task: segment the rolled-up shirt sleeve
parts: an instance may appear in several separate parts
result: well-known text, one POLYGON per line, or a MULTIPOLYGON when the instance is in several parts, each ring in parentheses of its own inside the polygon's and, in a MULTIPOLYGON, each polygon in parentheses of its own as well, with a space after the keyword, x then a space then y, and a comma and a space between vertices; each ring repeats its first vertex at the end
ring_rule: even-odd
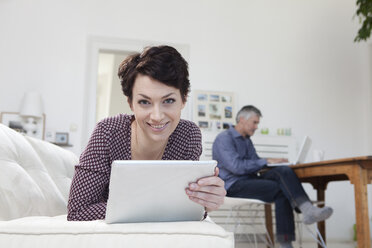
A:
MULTIPOLYGON (((226 170, 233 174, 238 175, 243 175, 255 173, 264 167, 267 163, 267 159, 262 159, 258 157, 254 150, 254 156, 246 158, 240 156, 237 150, 236 144, 231 136, 225 135, 219 135, 216 139, 213 144, 213 159, 218 160, 218 167, 221 169, 226 170)), ((252 144, 253 150, 254 148, 252 144)))

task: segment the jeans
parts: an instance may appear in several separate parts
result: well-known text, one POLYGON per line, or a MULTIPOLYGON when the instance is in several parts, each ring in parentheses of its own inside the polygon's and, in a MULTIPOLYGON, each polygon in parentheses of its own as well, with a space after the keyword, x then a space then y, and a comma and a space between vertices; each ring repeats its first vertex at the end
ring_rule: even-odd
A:
POLYGON ((294 218, 293 211, 296 208, 298 212, 298 206, 309 199, 300 182, 296 175, 290 167, 284 166, 277 166, 259 175, 248 175, 244 178, 237 181, 227 190, 227 196, 245 198, 258 199, 267 202, 275 202, 276 232, 277 233, 276 237, 279 242, 291 241, 295 240, 294 218))

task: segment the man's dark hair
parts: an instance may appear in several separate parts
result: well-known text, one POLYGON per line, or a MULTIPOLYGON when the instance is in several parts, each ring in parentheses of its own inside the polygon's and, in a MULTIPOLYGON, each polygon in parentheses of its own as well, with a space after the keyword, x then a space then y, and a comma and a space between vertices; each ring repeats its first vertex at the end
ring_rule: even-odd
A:
POLYGON ((131 55, 124 60, 119 67, 118 74, 124 95, 128 97, 130 103, 132 100, 132 93, 135 80, 138 74, 148 76, 166 85, 179 89, 180 91, 183 102, 185 102, 190 89, 189 75, 188 70, 188 64, 178 51, 174 48, 169 46, 156 46, 145 48, 143 52, 131 55))
POLYGON ((258 116, 258 117, 262 117, 261 111, 259 109, 252 105, 247 105, 243 107, 242 107, 238 112, 236 116, 236 123, 238 123, 241 117, 245 117, 243 118, 248 119, 254 114, 258 116))

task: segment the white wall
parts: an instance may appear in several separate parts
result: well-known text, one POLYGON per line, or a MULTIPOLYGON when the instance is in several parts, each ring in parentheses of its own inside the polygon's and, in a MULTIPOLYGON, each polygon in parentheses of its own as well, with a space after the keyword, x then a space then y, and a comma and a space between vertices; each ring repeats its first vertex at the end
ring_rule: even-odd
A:
MULTIPOLYGON (((47 128, 59 131, 69 131, 70 124, 78 124, 78 130, 69 134, 74 152, 79 153, 84 146, 81 142, 84 126, 86 80, 88 73, 88 36, 95 36, 189 44, 190 77, 193 89, 236 91, 238 98, 238 108, 246 104, 255 104, 263 111, 262 125, 273 130, 278 127, 292 127, 292 135, 301 136, 308 133, 313 139, 313 147, 326 150, 326 159, 372 154, 371 139, 371 66, 369 49, 367 43, 352 43, 359 25, 353 18, 355 11, 355 1, 345 0, 263 0, 234 0, 230 1, 214 0, 201 0, 180 1, 170 0, 148 1, 100 1, 0 0, 0 111, 17 111, 24 91, 35 90, 41 93, 44 98, 47 128)), ((327 232, 329 239, 350 239, 354 218, 353 187, 348 183, 330 183, 326 201, 335 208, 334 217, 329 221, 327 232), (335 196, 341 191, 343 196, 335 196)))

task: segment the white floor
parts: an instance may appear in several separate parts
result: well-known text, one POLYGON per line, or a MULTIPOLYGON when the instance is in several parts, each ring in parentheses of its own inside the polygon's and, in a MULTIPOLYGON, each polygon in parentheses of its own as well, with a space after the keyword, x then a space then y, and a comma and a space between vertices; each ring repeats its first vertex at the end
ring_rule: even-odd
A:
MULTIPOLYGON (((355 248, 357 247, 356 243, 352 242, 348 243, 338 243, 330 242, 327 244, 327 248, 355 248)), ((293 244, 293 247, 296 248, 317 248, 317 244, 314 242, 304 242, 301 247, 296 243, 293 244)), ((247 243, 236 243, 235 246, 235 248, 249 248, 254 247, 254 245, 247 243)), ((262 244, 259 244, 257 248, 266 248, 266 245, 262 244)))

